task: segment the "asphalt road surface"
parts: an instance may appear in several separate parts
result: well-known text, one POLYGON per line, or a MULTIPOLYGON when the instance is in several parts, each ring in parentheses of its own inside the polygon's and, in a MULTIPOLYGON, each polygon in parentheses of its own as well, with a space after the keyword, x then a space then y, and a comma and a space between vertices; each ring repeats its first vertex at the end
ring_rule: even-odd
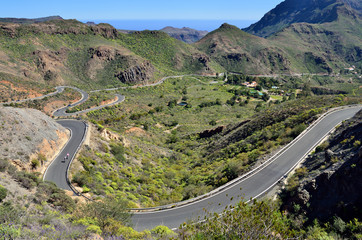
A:
POLYGON ((165 210, 161 210, 156 212, 151 212, 135 213, 132 217, 133 227, 137 230, 151 229, 161 224, 172 228, 178 228, 180 225, 188 220, 196 219, 200 216, 202 218, 205 214, 203 208, 211 212, 220 212, 227 206, 231 204, 236 204, 241 198, 248 199, 256 197, 263 193, 272 187, 303 158, 323 137, 342 121, 350 118, 362 108, 360 107, 348 108, 337 112, 333 112, 317 124, 301 138, 290 147, 276 159, 264 168, 245 179, 222 191, 203 200, 186 205, 165 210))
POLYGON ((58 187, 63 189, 72 191, 67 181, 67 169, 76 152, 82 141, 86 133, 86 126, 84 122, 73 120, 60 120, 56 122, 62 125, 62 126, 71 130, 71 137, 66 145, 58 155, 53 161, 46 171, 44 175, 44 181, 50 181, 55 183, 58 187), (69 158, 64 160, 64 158, 67 154, 69 152, 69 158))
MULTIPOLYGON (((82 104, 83 103, 87 101, 89 97, 88 93, 80 89, 73 87, 67 87, 76 90, 81 93, 82 97, 78 102, 74 103, 59 109, 53 112, 53 115, 56 117, 65 116, 69 116, 77 114, 75 113, 66 113, 66 110, 71 107, 82 104)), ((65 87, 61 87, 59 88, 64 88, 65 87)), ((60 87, 56 87, 58 88, 60 87)))

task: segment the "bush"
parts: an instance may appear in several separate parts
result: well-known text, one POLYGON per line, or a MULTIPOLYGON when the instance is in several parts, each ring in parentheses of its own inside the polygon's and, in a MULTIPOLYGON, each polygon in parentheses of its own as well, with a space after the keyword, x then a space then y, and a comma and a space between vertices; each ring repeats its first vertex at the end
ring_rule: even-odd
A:
POLYGON ((5 202, 1 204, 0 205, 0 224, 3 223, 9 223, 7 222, 17 223, 20 219, 23 214, 19 207, 14 207, 12 203, 10 202, 5 202))
POLYGON ((35 195, 35 201, 39 203, 45 201, 58 207, 63 211, 70 212, 74 210, 76 206, 74 201, 72 198, 65 194, 65 191, 57 187, 54 183, 50 182, 43 182, 38 185, 37 191, 35 195))
POLYGON ((218 123, 214 120, 212 120, 208 123, 212 126, 218 125, 216 124, 218 123))
POLYGON ((222 217, 217 217, 217 215, 210 213, 207 214, 206 221, 198 224, 192 223, 185 224, 180 227, 180 238, 185 239, 286 239, 293 237, 294 233, 288 229, 287 219, 278 211, 277 206, 271 203, 272 202, 260 201, 255 201, 251 203, 239 202, 233 209, 229 208, 225 209, 222 214, 222 217))
POLYGON ((9 165, 9 162, 5 159, 0 159, 0 172, 4 172, 8 169, 9 165))
POLYGON ((16 172, 14 178, 24 187, 28 189, 32 189, 32 188, 37 186, 40 181, 40 180, 36 175, 32 173, 27 173, 22 171, 20 172, 16 172))
POLYGON ((124 149, 123 145, 119 144, 111 143, 110 145, 111 149, 110 151, 118 161, 122 162, 125 161, 124 153, 124 149))
POLYGON ((14 226, 10 226, 6 224, 0 224, 0 235, 2 238, 0 239, 19 239, 17 238, 21 236, 21 229, 14 226))
POLYGON ((87 233, 91 233, 100 234, 102 233, 102 231, 99 226, 93 225, 89 225, 86 230, 87 233))
POLYGON ((40 163, 38 159, 32 159, 31 162, 31 168, 34 169, 35 169, 40 166, 40 163))
POLYGON ((0 202, 1 202, 6 198, 8 190, 4 187, 0 185, 0 202))
POLYGON ((157 237, 157 239, 163 239, 171 237, 176 235, 173 231, 166 226, 165 226, 159 225, 161 226, 158 226, 151 230, 151 233, 157 237))

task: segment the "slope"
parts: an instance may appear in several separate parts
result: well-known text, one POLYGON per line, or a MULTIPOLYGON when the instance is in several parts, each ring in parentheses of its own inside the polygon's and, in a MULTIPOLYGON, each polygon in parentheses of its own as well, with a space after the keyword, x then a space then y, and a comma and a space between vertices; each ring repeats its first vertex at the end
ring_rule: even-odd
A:
POLYGON ((270 40, 274 42, 291 55, 300 65, 299 69, 303 72, 326 72, 328 73, 335 72, 339 73, 340 70, 353 65, 357 66, 361 66, 362 62, 362 30, 361 19, 353 15, 344 14, 339 16, 337 20, 329 23, 319 24, 297 23, 293 24, 268 38, 270 40))
POLYGON ((215 68, 221 69, 218 65, 212 62, 207 56, 196 49, 161 32, 136 32, 132 34, 122 34, 108 24, 101 24, 90 26, 74 20, 53 20, 45 22, 28 24, 0 23, 0 72, 6 73, 31 82, 38 82, 48 85, 74 85, 84 88, 95 88, 154 81, 160 77, 172 73, 182 74, 187 73, 213 73, 215 68))
POLYGON ((270 41, 244 32, 236 27, 225 23, 218 29, 208 34, 194 45, 199 49, 205 52, 226 69, 229 71, 240 72, 251 74, 281 72, 289 72, 292 67, 289 58, 285 52, 270 41))
POLYGON ((361 14, 361 1, 355 0, 306 0, 302 1, 294 0, 286 0, 278 5, 266 14, 264 16, 261 20, 245 29, 246 32, 263 37, 267 37, 294 23, 299 23, 303 22, 308 23, 319 24, 328 22, 332 22, 338 19, 340 9, 343 8, 349 11, 356 11, 357 16, 361 14))
POLYGON ((240 72, 251 74, 284 73, 323 73, 327 74, 338 73, 345 68, 355 65, 358 69, 361 65, 362 53, 362 26, 361 15, 352 7, 353 0, 349 4, 338 1, 322 1, 324 7, 316 6, 318 0, 311 3, 304 2, 296 5, 292 0, 283 2, 282 6, 286 13, 294 12, 298 5, 308 6, 305 10, 305 14, 298 17, 305 22, 289 24, 289 15, 282 13, 280 5, 265 16, 273 15, 276 19, 268 21, 268 27, 263 22, 263 18, 258 24, 265 25, 265 29, 272 28, 277 32, 265 39, 248 34, 232 26, 225 24, 218 29, 210 33, 194 45, 207 53, 229 71, 240 72), (318 21, 323 23, 313 24, 311 19, 302 17, 322 10, 323 13, 318 21), (276 10, 280 12, 276 17, 276 10), (327 9, 334 9, 328 12, 327 9))

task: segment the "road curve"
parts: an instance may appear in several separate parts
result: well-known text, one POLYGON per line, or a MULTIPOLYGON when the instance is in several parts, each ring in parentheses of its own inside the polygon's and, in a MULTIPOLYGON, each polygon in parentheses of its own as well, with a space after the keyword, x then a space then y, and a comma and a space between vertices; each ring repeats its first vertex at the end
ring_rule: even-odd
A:
POLYGON ((198 201, 182 206, 155 212, 145 212, 135 213, 132 217, 133 226, 137 230, 151 229, 161 224, 173 228, 177 228, 184 222, 191 219, 196 219, 205 215, 204 208, 211 212, 220 212, 227 206, 231 204, 236 204, 242 196, 246 199, 254 198, 259 196, 267 191, 272 187, 300 162, 322 139, 342 121, 352 117, 362 108, 361 106, 348 108, 330 113, 290 146, 273 161, 266 166, 250 176, 223 190, 216 194, 198 201))
POLYGON ((49 181, 53 182, 60 188, 67 190, 72 191, 69 184, 67 180, 67 171, 75 155, 85 136, 86 132, 86 125, 84 122, 75 120, 58 120, 57 123, 70 130, 71 136, 67 143, 57 156, 52 162, 44 174, 43 179, 45 181, 49 181), (69 156, 66 160, 64 158, 67 154, 69 152, 69 156))

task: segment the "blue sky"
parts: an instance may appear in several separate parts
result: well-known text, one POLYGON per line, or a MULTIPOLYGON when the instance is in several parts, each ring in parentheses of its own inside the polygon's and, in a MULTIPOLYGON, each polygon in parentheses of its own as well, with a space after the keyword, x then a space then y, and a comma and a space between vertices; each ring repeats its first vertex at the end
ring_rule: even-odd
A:
POLYGON ((219 20, 223 19, 238 20, 257 20, 283 0, 228 0, 224 1, 220 0, 184 0, 180 1, 170 0, 96 0, 9 0, 1 0, 0 17, 17 17, 34 18, 53 15, 59 15, 67 19, 89 20, 104 19, 165 19, 208 19, 219 20))

